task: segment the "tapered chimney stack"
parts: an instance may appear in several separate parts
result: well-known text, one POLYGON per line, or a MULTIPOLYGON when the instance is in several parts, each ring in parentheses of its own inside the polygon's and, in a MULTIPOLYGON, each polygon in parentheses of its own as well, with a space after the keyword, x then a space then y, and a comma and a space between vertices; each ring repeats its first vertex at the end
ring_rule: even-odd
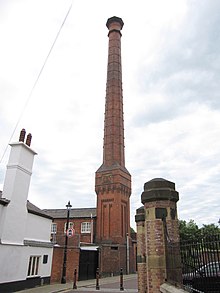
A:
MULTIPOLYGON (((104 255, 108 255, 109 262, 102 262, 101 267, 102 273, 120 273, 119 268, 126 268, 126 249, 130 233, 130 206, 131 184, 131 177, 125 166, 124 141, 123 99, 122 84, 121 51, 121 32, 124 23, 121 18, 114 16, 107 20, 106 25, 109 31, 108 33, 109 41, 108 56, 107 77, 105 107, 104 135, 103 156, 103 160, 102 164, 96 173, 96 177, 95 188, 97 196, 97 228, 96 241, 102 245, 101 251, 103 255, 100 259, 106 259, 104 255), (112 244, 116 245, 113 250, 112 244)), ((127 270, 129 270, 129 265, 127 265, 127 270)))

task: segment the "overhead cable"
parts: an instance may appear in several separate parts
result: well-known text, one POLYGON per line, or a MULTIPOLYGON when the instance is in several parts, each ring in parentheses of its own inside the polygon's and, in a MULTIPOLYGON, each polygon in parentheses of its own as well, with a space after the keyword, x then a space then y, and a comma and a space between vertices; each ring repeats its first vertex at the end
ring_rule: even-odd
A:
POLYGON ((46 64, 53 49, 59 36, 62 29, 70 12, 72 7, 72 2, 67 12, 61 25, 51 46, 49 51, 38 74, 36 79, 32 87, 27 99, 25 103, 15 126, 8 142, 2 156, 0 160, 0 163, 2 163, 2 161, 6 153, 8 146, 9 145, 16 130, 20 121, 31 98, 34 90, 38 82, 46 64))

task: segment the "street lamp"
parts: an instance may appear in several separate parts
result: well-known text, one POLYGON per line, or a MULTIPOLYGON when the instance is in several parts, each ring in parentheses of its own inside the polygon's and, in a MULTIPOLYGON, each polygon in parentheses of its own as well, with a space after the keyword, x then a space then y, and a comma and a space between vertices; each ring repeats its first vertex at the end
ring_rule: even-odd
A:
POLYGON ((66 204, 67 212, 67 221, 66 225, 65 242, 64 251, 63 264, 63 268, 61 282, 63 284, 67 283, 66 282, 66 274, 67 258, 67 253, 68 237, 67 233, 69 226, 69 216, 70 210, 72 206, 69 201, 67 205, 66 204))

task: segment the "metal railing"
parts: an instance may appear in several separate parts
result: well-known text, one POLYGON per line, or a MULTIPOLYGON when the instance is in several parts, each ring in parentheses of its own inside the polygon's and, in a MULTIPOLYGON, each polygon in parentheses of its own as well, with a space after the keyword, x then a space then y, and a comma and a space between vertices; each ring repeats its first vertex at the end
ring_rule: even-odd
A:
POLYGON ((177 286, 183 287, 189 292, 212 293, 220 293, 220 235, 211 235, 207 236, 201 235, 196 240, 192 240, 179 242, 174 242, 169 238, 166 222, 163 218, 165 243, 166 259, 166 277, 168 282, 177 286))
POLYGON ((220 292, 220 235, 210 235, 205 237, 200 237, 198 240, 181 242, 180 246, 182 265, 183 283, 186 287, 190 288, 191 292, 203 292, 207 293, 212 292, 220 292))

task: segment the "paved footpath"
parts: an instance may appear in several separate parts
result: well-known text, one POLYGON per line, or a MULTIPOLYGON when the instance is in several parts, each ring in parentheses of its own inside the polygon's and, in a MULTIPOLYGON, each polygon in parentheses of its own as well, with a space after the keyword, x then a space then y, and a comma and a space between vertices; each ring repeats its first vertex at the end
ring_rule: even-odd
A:
POLYGON ((120 290, 120 277, 118 276, 111 277, 105 278, 101 278, 99 281, 100 290, 96 290, 96 281, 95 279, 91 280, 81 281, 77 282, 77 289, 72 289, 73 287, 73 283, 62 284, 58 284, 46 285, 30 289, 28 289, 20 291, 15 291, 13 292, 26 293, 58 293, 63 292, 67 293, 90 292, 97 292, 99 293, 110 292, 114 293, 119 292, 125 292, 136 293, 138 292, 137 287, 137 275, 135 274, 131 274, 129 275, 124 275, 123 278, 123 285, 124 291, 120 290))

